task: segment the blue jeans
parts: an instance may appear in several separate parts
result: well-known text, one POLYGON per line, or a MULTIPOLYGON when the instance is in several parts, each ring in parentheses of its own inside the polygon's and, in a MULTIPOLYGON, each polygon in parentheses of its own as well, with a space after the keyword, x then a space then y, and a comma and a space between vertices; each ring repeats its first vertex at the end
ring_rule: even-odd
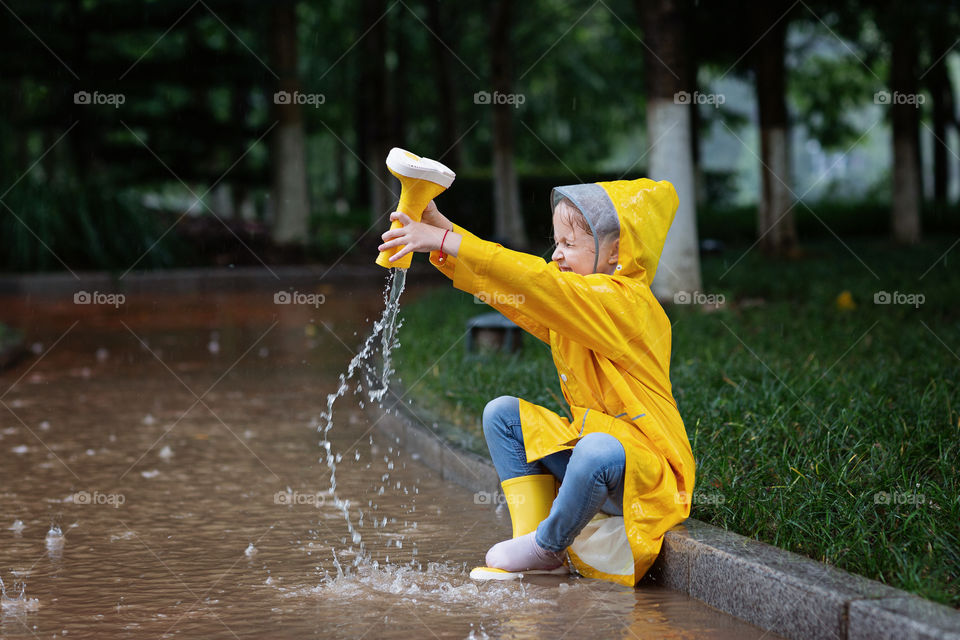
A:
POLYGON ((521 476, 550 473, 562 482, 548 517, 537 527, 535 539, 538 545, 551 551, 561 551, 568 547, 583 528, 599 510, 611 515, 622 515, 622 507, 625 467, 625 450, 617 439, 607 433, 590 433, 583 437, 573 449, 557 452, 532 463, 527 463, 522 433, 518 398, 511 396, 501 396, 487 403, 482 416, 483 430, 491 456, 501 481, 521 476))

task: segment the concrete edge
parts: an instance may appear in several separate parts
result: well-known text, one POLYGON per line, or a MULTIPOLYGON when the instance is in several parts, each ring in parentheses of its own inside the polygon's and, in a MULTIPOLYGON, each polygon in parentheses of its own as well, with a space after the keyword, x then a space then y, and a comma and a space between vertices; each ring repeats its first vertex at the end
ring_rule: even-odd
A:
MULTIPOLYGON (((99 271, 32 273, 0 273, 0 295, 72 295, 78 291, 97 291, 103 293, 169 293, 174 294, 215 292, 307 286, 325 282, 356 281, 367 281, 386 275, 387 271, 371 262, 370 264, 352 265, 323 265, 214 267, 181 268, 145 271, 132 271, 128 274, 99 271)), ((424 269, 417 275, 420 280, 444 277, 433 269, 424 269)))
MULTIPOLYGON (((679 591, 749 623, 791 639, 856 640, 876 639, 907 640, 960 640, 960 612, 909 593, 691 518, 667 532, 660 556, 645 579, 679 591)), ((367 408, 377 428, 422 463, 439 473, 443 479, 491 496, 499 493, 499 479, 490 461, 444 440, 407 406, 397 402, 367 408)))

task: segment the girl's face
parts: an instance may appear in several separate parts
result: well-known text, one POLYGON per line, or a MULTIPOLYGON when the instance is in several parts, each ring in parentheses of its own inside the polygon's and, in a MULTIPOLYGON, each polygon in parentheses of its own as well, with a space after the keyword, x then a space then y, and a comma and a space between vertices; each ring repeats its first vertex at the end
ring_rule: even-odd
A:
POLYGON ((617 261, 620 254, 620 240, 616 238, 600 241, 600 258, 597 260, 597 251, 592 236, 579 225, 583 221, 580 212, 575 209, 565 200, 561 200, 553 210, 553 240, 556 244, 552 259, 562 271, 572 271, 584 276, 594 273, 604 273, 611 275, 616 272, 617 261), (597 264, 597 271, 593 270, 593 264, 597 264))
MULTIPOLYGON (((555 249, 551 259, 556 262, 561 271, 572 271, 581 275, 593 274, 596 255, 594 237, 582 229, 575 221, 574 216, 580 216, 580 212, 573 208, 566 201, 560 201, 554 209, 553 218, 555 249)), ((598 264, 598 269, 603 269, 607 267, 606 261, 601 259, 598 264)))

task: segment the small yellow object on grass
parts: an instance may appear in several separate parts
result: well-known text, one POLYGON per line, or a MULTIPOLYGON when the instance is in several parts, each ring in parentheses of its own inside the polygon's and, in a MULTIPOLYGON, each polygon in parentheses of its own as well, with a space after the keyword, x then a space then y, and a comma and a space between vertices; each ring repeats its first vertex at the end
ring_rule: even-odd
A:
POLYGON ((849 290, 843 290, 837 297, 835 301, 836 308, 841 311, 850 311, 856 309, 856 304, 853 299, 852 295, 849 290))

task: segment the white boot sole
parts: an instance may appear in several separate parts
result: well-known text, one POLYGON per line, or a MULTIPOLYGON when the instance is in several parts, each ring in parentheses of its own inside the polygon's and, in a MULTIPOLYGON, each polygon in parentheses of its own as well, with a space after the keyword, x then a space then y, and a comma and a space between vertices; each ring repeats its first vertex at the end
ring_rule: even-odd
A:
POLYGON ((570 572, 567 566, 563 565, 551 570, 529 570, 514 572, 488 567, 477 567, 471 570, 469 577, 474 580, 483 581, 495 580, 506 581, 519 579, 525 575, 568 575, 570 572))

